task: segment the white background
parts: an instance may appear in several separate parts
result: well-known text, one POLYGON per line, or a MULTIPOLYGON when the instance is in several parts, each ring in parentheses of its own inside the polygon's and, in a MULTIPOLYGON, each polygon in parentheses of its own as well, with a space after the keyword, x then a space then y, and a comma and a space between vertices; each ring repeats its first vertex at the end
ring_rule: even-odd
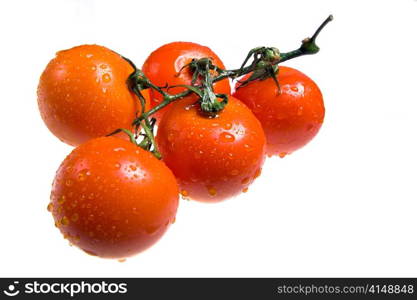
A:
POLYGON ((417 165, 417 99, 416 95, 417 1, 409 0, 393 1, 213 1, 178 0, 172 1, 3 1, 0 5, 1 44, 0 48, 1 122, 0 170, 1 178, 0 209, 0 276, 7 276, 339 276, 417 276, 417 195, 416 191, 417 165), (54 173, 71 148, 57 140, 44 126, 37 108, 36 89, 41 72, 56 51, 85 43, 95 43, 104 45, 130 58, 140 66, 150 52, 161 45, 176 40, 194 41, 211 47, 229 68, 238 67, 249 49, 259 45, 276 46, 285 51, 297 48, 301 40, 311 34, 330 12, 336 17, 317 40, 322 52, 314 56, 300 58, 286 64, 300 69, 316 81, 324 94, 327 112, 321 132, 307 147, 283 159, 267 159, 261 178, 244 194, 232 200, 213 205, 181 201, 177 221, 157 244, 149 250, 122 263, 91 257, 69 245, 54 226, 52 218, 46 209, 54 173))

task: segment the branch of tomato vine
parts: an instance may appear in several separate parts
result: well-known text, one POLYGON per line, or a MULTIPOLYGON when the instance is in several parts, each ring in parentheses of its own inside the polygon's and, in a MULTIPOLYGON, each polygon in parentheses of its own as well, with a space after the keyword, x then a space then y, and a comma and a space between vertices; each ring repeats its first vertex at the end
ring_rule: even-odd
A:
MULTIPOLYGON (((168 94, 168 90, 174 86, 160 87, 153 84, 140 69, 138 69, 132 61, 123 57, 134 68, 134 72, 128 77, 128 85, 132 92, 137 95, 141 104, 141 110, 140 114, 133 122, 136 133, 142 128, 144 139, 138 144, 134 141, 135 144, 145 149, 150 151, 159 159, 162 157, 157 148, 154 137, 153 130, 155 123, 155 119, 149 120, 149 117, 169 104, 192 94, 198 95, 201 111, 209 117, 216 116, 227 104, 228 100, 228 96, 224 94, 215 94, 213 87, 213 83, 229 78, 233 80, 248 74, 251 74, 247 79, 241 82, 240 87, 256 80, 263 80, 270 77, 274 79, 280 91, 277 75, 279 71, 279 64, 285 61, 304 55, 310 55, 318 53, 320 49, 316 43, 316 39, 322 30, 329 22, 333 20, 333 16, 329 15, 325 20, 317 29, 312 36, 303 40, 300 47, 295 50, 283 53, 274 47, 258 47, 250 50, 240 68, 229 70, 224 70, 214 65, 210 58, 194 59, 187 65, 182 68, 180 72, 187 67, 193 72, 193 76, 191 85, 182 85, 186 90, 177 94, 168 94), (149 110, 145 112, 145 99, 140 91, 145 89, 152 89, 163 96, 163 101, 149 110), (247 65, 251 58, 252 58, 251 64, 247 65)), ((129 131, 125 129, 120 129, 113 133, 123 131, 128 135, 133 143, 133 134, 129 131)))

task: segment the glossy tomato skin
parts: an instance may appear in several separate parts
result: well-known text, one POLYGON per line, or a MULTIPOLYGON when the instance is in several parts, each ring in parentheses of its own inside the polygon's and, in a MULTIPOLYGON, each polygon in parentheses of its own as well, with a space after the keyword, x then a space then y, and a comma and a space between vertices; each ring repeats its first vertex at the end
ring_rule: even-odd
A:
MULTIPOLYGON (((173 42, 164 45, 152 52, 143 64, 142 70, 147 77, 156 85, 161 87, 167 85, 173 86, 176 85, 190 85, 192 80, 192 73, 189 68, 185 68, 181 71, 182 68, 189 63, 194 58, 198 59, 203 58, 211 58, 214 64, 223 69, 225 68, 223 63, 217 55, 209 48, 195 43, 187 42, 173 42)), ((230 94, 230 84, 228 80, 223 80, 214 84, 215 93, 230 94)), ((152 90, 151 95, 152 100, 151 107, 157 106, 163 99, 159 93, 152 90)), ((186 89, 182 87, 168 89, 170 94, 178 94, 186 89)), ((159 120, 165 111, 166 112, 171 105, 157 112, 155 115, 159 120)))
POLYGON ((253 112, 262 124, 267 138, 267 151, 268 155, 279 155, 282 157, 306 145, 318 132, 322 125, 325 114, 325 109, 322 94, 317 85, 308 77, 296 69, 280 66, 278 78, 281 89, 280 94, 273 80, 269 78, 265 80, 253 82, 245 86, 236 89, 234 96, 245 103, 253 112))
POLYGON ((104 137, 91 140, 75 148, 58 169, 53 185, 51 201, 47 209, 52 212, 56 225, 65 237, 73 244, 90 254, 106 258, 122 258, 130 256, 142 251, 154 244, 164 233, 174 220, 178 204, 178 188, 175 178, 170 170, 150 153, 136 146, 131 143, 115 137, 104 137))
POLYGON ((121 56, 107 48, 96 45, 82 45, 67 50, 59 51, 49 63, 41 76, 38 88, 38 103, 41 115, 49 130, 62 141, 74 146, 93 138, 106 135, 119 128, 130 129, 138 107, 138 103, 135 95, 129 91, 126 81, 133 69, 121 56))
POLYGON ((202 115, 198 104, 194 104, 196 100, 188 98, 175 103, 170 110, 166 112, 160 123, 156 139, 164 161, 173 172, 177 179, 183 196, 196 200, 206 202, 218 202, 246 191, 248 187, 260 174, 265 155, 265 137, 260 123, 248 108, 238 100, 230 96, 229 102, 223 111, 215 118, 208 118, 202 115))

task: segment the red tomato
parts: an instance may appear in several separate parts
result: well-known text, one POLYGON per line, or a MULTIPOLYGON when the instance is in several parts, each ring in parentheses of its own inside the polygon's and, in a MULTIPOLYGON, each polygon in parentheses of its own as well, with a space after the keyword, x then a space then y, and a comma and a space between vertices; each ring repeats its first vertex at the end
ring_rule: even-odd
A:
POLYGON ((262 124, 267 140, 267 151, 268 155, 274 155, 278 154, 282 157, 306 145, 318 132, 323 122, 325 114, 325 109, 322 95, 317 85, 308 77, 299 71, 292 68, 281 66, 279 70, 278 80, 281 88, 281 94, 272 78, 264 80, 252 82, 245 86, 239 88, 239 82, 237 85, 237 89, 234 96, 245 103, 253 112, 262 124))
POLYGON ((93 138, 106 135, 119 128, 131 129, 131 125, 139 106, 136 96, 129 91, 126 82, 129 75, 133 72, 133 68, 118 54, 104 47, 96 45, 84 45, 58 52, 55 58, 51 60, 41 76, 38 88, 38 103, 42 118, 51 132, 61 140, 71 145, 77 145, 93 138))
POLYGON ((91 140, 75 148, 58 169, 53 185, 50 204, 47 209, 52 212, 56 225, 70 242, 90 254, 108 258, 122 258, 133 255, 151 246, 164 234, 170 224, 174 221, 178 204, 178 189, 176 181, 171 171, 160 161, 153 157, 151 153, 140 148, 131 143, 115 137, 103 137, 91 140))
MULTIPOLYGON (((161 87, 167 84, 171 86, 176 85, 190 85, 192 80, 192 73, 189 68, 185 68, 181 71, 184 66, 191 62, 192 59, 208 58, 212 59, 213 64, 223 69, 225 68, 219 57, 209 48, 195 43, 187 42, 173 42, 162 46, 150 54, 143 65, 142 70, 147 77, 156 85, 161 87)), ((214 84, 214 91, 217 93, 230 94, 230 85, 228 80, 223 80, 214 84)), ((161 94, 152 90, 151 95, 152 100, 151 107, 155 106, 163 100, 161 94)), ((178 87, 169 89, 169 94, 176 94, 185 90, 186 88, 178 87)), ((167 109, 165 108, 155 113, 158 120, 167 109)))
POLYGON ((186 98, 173 104, 172 108, 166 112, 159 125, 156 140, 165 162, 175 175, 181 188, 181 195, 200 201, 213 202, 220 201, 246 191, 248 187, 260 173, 264 161, 265 141, 264 133, 258 120, 244 104, 230 96, 228 106, 215 118, 207 118, 201 114, 200 107, 193 98, 186 98))

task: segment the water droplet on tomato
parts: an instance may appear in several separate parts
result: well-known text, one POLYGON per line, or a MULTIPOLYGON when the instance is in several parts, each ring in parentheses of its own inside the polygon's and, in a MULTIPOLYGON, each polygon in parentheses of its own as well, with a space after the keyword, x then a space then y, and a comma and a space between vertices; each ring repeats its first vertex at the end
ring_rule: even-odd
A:
POLYGON ((229 174, 233 176, 235 176, 239 174, 239 171, 236 169, 232 169, 234 170, 231 170, 229 174))
POLYGON ((255 173, 253 178, 255 179, 259 177, 261 175, 262 169, 260 168, 258 168, 255 173))
POLYGON ((250 179, 249 177, 244 177, 246 178, 242 179, 241 184, 245 185, 249 183, 250 179))
POLYGON ((68 185, 68 187, 71 186, 72 186, 73 182, 71 179, 67 179, 65 183, 67 187, 68 185))
POLYGON ((200 159, 204 153, 204 152, 200 150, 194 153, 194 158, 196 159, 200 159))
POLYGON ((122 147, 117 147, 119 148, 114 148, 113 151, 117 152, 122 151, 126 151, 126 149, 122 147))
POLYGON ((245 193, 248 191, 248 187, 247 187, 243 189, 242 192, 245 193))
POLYGON ((105 64, 101 64, 100 67, 102 69, 106 69, 107 67, 107 65, 105 64))
POLYGON ((69 220, 65 215, 60 221, 60 224, 64 226, 65 226, 69 225, 70 221, 69 220))
POLYGON ((118 259, 118 263, 119 262, 121 263, 126 262, 126 258, 121 258, 123 259, 118 259))
POLYGON ((111 81, 111 77, 110 74, 106 73, 102 75, 102 78, 103 82, 107 83, 111 81))
POLYGON ((58 202, 59 204, 63 204, 66 200, 66 199, 65 195, 62 195, 59 199, 58 197, 58 202))
POLYGON ((75 200, 71 202, 71 207, 74 208, 78 205, 78 201, 76 200, 75 200))
POLYGON ((71 221, 76 222, 79 220, 79 215, 76 213, 74 213, 71 217, 71 221))
POLYGON ((221 142, 234 142, 235 140, 235 139, 234 135, 231 134, 226 132, 222 132, 224 133, 221 133, 219 138, 221 142))
POLYGON ((211 186, 210 185, 207 189, 210 196, 216 196, 217 192, 217 190, 213 187, 211 186))
POLYGON ((282 152, 277 155, 281 158, 283 158, 288 154, 286 152, 282 152))
POLYGON ((298 108, 297 112, 297 116, 301 116, 303 113, 303 107, 302 106, 298 108))
POLYGON ((183 198, 187 198, 189 195, 188 191, 184 190, 180 190, 182 191, 180 193, 183 198))
POLYGON ((89 54, 91 53, 87 54, 86 53, 86 58, 90 58, 93 57, 93 54, 89 54))
POLYGON ((53 204, 51 203, 49 203, 47 207, 47 210, 50 212, 52 212, 53 208, 53 204))
POLYGON ((170 142, 174 141, 175 137, 175 133, 173 132, 169 132, 167 138, 169 142, 170 142))
POLYGON ((230 123, 226 123, 224 127, 226 130, 230 130, 232 128, 232 124, 230 123))
POLYGON ((86 170, 86 169, 81 171, 77 174, 79 175, 77 176, 79 181, 84 181, 87 177, 88 176, 92 174, 88 171, 90 170, 86 170))
POLYGON ((130 170, 135 171, 137 170, 137 167, 135 165, 131 165, 129 166, 130 170))

